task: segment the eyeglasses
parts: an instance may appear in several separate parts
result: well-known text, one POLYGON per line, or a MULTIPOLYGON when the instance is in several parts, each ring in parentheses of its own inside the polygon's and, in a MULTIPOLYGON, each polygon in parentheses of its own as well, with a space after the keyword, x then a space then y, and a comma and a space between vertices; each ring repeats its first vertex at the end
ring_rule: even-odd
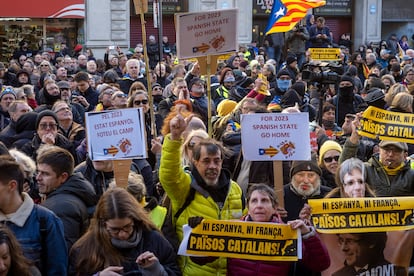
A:
POLYGON ((338 240, 338 244, 342 246, 342 245, 346 244, 344 245, 353 245, 357 244, 360 240, 361 239, 344 238, 346 239, 340 237, 338 240))
POLYGON ((52 130, 56 130, 58 125, 59 124, 54 123, 56 124, 51 123, 51 124, 46 123, 42 123, 40 124, 39 125, 40 129, 45 130, 49 129, 48 128, 52 130))
POLYGON ((391 153, 395 154, 400 153, 404 150, 402 150, 396 147, 382 147, 381 149, 385 151, 387 154, 391 153))
POLYGON ((162 91, 162 88, 160 87, 156 87, 154 88, 153 89, 153 90, 158 91, 162 91))
POLYGON ((148 100, 136 100, 132 103, 134 103, 134 105, 141 105, 141 103, 144 104, 148 104, 148 100))
POLYGON ((327 163, 329 163, 333 161, 334 159, 337 163, 340 157, 338 154, 337 156, 329 157, 324 158, 323 160, 327 163))
POLYGON ((63 111, 70 111, 71 109, 67 106, 65 107, 63 107, 55 111, 55 113, 57 113, 63 111))
POLYGON ((125 227, 119 228, 106 226, 107 231, 112 235, 118 235, 121 231, 128 234, 131 233, 134 227, 134 223, 133 222, 129 224, 124 226, 125 227))
POLYGON ((41 64, 40 67, 48 67, 50 65, 45 64, 41 64))

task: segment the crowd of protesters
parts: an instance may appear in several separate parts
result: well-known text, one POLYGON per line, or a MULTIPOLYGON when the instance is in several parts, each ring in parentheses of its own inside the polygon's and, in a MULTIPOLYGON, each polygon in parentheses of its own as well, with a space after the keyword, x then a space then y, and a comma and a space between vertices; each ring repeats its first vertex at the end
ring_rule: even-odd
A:
MULTIPOLYGON (((72 53, 64 46, 58 54, 31 51, 23 41, 8 63, 0 63, 0 219, 13 233, 0 227, 0 252, 7 255, 11 261, 0 260, 0 275, 11 275, 16 271, 25 275, 138 275, 245 275, 318 275, 330 266, 328 251, 310 223, 303 215, 308 198, 332 197, 332 191, 348 185, 335 178, 343 161, 356 156, 365 163, 366 175, 361 176, 371 196, 414 196, 414 172, 411 168, 409 158, 414 152, 412 145, 396 141, 381 141, 358 136, 357 129, 361 113, 370 106, 403 113, 413 113, 414 78, 413 51, 406 35, 398 39, 395 34, 380 42, 378 47, 363 44, 354 50, 349 34, 343 34, 336 43, 323 18, 315 18, 309 15, 304 26, 298 24, 290 32, 268 35, 260 47, 255 41, 248 45, 240 45, 238 52, 217 65, 217 70, 212 76, 203 76, 198 63, 177 59, 175 46, 165 36, 159 44, 153 35, 149 36, 147 45, 149 73, 146 69, 143 44, 127 50, 108 46, 103 58, 95 57, 91 49, 77 45, 72 53), (177 241, 183 238, 182 226, 196 217, 218 219, 287 223, 294 229, 301 229, 306 259, 296 262, 278 263, 207 257, 176 257, 177 241), (307 112, 309 116, 309 130, 314 140, 312 161, 283 162, 285 206, 279 207, 272 189, 274 182, 272 162, 249 161, 244 159, 241 147, 241 115, 268 112, 307 112), (127 189, 115 188, 113 161, 98 161, 89 159, 85 123, 85 112, 141 107, 145 115, 147 158, 132 160, 127 189), (340 47, 340 60, 326 68, 312 59, 309 48, 340 47), (313 75, 331 72, 333 66, 340 69, 335 83, 325 83, 319 79, 305 78, 304 70, 313 75), (4 253, 1 230, 11 237, 4 253), (211 102, 207 96, 207 77, 211 80, 211 102), (173 233, 166 227, 172 212, 173 233), (155 114, 155 122, 150 115, 152 108, 155 114)), ((407 273, 413 250, 413 234, 407 230, 399 241, 406 251, 404 262, 395 257, 391 261, 407 273)))

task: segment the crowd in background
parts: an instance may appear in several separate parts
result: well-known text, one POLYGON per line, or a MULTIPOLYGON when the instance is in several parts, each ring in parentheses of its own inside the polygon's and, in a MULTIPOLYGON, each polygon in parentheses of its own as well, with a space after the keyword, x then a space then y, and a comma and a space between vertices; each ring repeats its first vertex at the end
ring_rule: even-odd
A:
MULTIPOLYGON (((202 270, 209 274, 232 272, 236 275, 250 274, 252 264, 238 259, 223 263, 221 258, 176 258, 174 238, 170 238, 166 225, 169 210, 175 213, 186 203, 184 215, 172 221, 181 240, 182 234, 180 227, 193 217, 288 223, 295 229, 300 229, 307 249, 319 254, 318 267, 308 259, 285 266, 266 263, 260 267, 270 274, 275 269, 284 275, 313 275, 329 268, 329 256, 303 212, 308 198, 366 196, 339 195, 338 188, 348 186, 335 178, 343 161, 355 156, 366 163, 367 173, 362 172, 362 181, 371 196, 414 196, 414 173, 411 169, 409 159, 414 152, 413 145, 394 141, 387 142, 357 136, 357 127, 362 111, 371 106, 402 113, 413 113, 414 77, 414 51, 406 34, 399 39, 395 34, 377 44, 362 45, 354 49, 350 34, 343 34, 336 42, 324 19, 309 15, 305 25, 297 25, 290 32, 268 35, 262 43, 241 44, 237 53, 218 63, 217 70, 212 76, 201 76, 199 63, 177 59, 175 48, 165 35, 159 43, 151 34, 147 43, 149 72, 146 72, 143 43, 131 49, 109 46, 103 58, 95 57, 92 50, 78 45, 71 51, 62 44, 61 51, 55 54, 27 49, 27 42, 22 41, 9 62, 0 64, 0 138, 1 144, 0 187, 16 180, 15 187, 0 191, 0 220, 11 228, 20 242, 29 236, 25 227, 40 229, 37 239, 20 244, 28 265, 17 268, 29 275, 35 275, 34 265, 43 273, 58 275, 118 275, 129 271, 149 275, 195 275, 202 270), (274 194, 265 187, 274 187, 273 163, 244 160, 241 148, 241 115, 267 112, 308 112, 310 133, 315 156, 311 161, 283 162, 285 206, 279 208, 274 194), (124 108, 142 108, 144 112, 148 158, 132 160, 127 190, 115 188, 113 162, 91 160, 88 155, 85 125, 85 112, 110 110, 124 108), (327 66, 311 59, 309 48, 339 47, 341 59, 327 66), (12 216, 17 212, 24 212, 24 208, 41 213, 45 217, 47 232, 55 237, 43 241, 42 220, 29 212, 23 222, 12 216), (256 218, 255 207, 269 210, 269 218, 256 218), (268 207, 257 207, 251 199, 266 201, 268 207), (21 172, 5 176, 7 170, 20 168, 21 172), (32 245, 39 251, 33 255, 26 253, 32 245), (212 138, 207 134, 210 119, 212 138), (155 114, 155 121, 149 116, 152 108, 155 114), (207 89, 211 92, 211 102, 207 98, 207 89), (212 85, 206 89, 207 77, 212 85), (193 194, 187 203, 186 194, 193 194), (214 206, 219 206, 218 218, 214 206), (160 237, 159 229, 167 239, 160 237)), ((412 246, 406 240, 414 240, 409 232, 402 241, 408 248, 406 252, 411 258, 412 246)), ((410 260, 403 262, 394 256, 393 262, 408 269, 410 260)))

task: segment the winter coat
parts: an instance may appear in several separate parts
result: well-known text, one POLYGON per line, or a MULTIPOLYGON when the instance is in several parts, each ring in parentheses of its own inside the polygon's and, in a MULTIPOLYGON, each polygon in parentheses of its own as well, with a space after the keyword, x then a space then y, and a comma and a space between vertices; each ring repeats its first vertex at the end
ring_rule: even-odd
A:
POLYGON ((71 176, 58 188, 47 195, 47 199, 42 204, 42 205, 52 211, 61 219, 63 223, 67 247, 69 250, 72 246, 82 235, 86 231, 89 224, 89 215, 88 208, 93 208, 97 203, 98 199, 92 185, 79 173, 76 173, 71 176))
POLYGON ((319 190, 314 192, 314 194, 307 196, 303 196, 296 193, 293 189, 290 182, 290 184, 284 186, 284 196, 285 208, 288 213, 287 218, 284 218, 284 221, 288 221, 298 219, 300 211, 303 207, 305 203, 307 203, 308 199, 320 199, 325 197, 331 189, 327 187, 321 185, 319 190))
MULTIPOLYGON (((117 248, 121 253, 125 259, 121 264, 123 267, 122 275, 141 275, 143 276, 156 275, 160 274, 152 274, 150 269, 141 269, 136 262, 138 256, 147 251, 153 252, 158 259, 164 270, 169 276, 180 275, 182 274, 177 264, 176 259, 177 257, 172 247, 169 243, 158 231, 154 230, 149 231, 147 230, 143 230, 141 239, 136 247, 128 248, 122 248, 124 249, 117 248)), ((75 271, 75 265, 77 256, 83 253, 77 249, 70 255, 69 274, 67 275, 77 275, 81 276, 86 275, 96 275, 100 271, 92 272, 75 271)), ((100 269, 103 270, 104 266, 100 269)))
MULTIPOLYGON (((366 181, 374 191, 377 196, 414 196, 414 170, 411 169, 409 162, 406 162, 397 175, 392 177, 388 176, 381 163, 380 163, 377 155, 373 155, 365 164, 365 167, 367 176, 366 181)), ((358 144, 352 144, 348 138, 344 145, 340 160, 340 162, 349 158, 355 157, 358 149, 358 144)))
POLYGON ((5 216, 0 210, 0 223, 3 223, 11 229, 21 246, 24 255, 36 265, 43 275, 67 275, 68 252, 65 244, 63 226, 61 221, 54 213, 43 207, 35 204, 28 194, 23 193, 23 203, 14 214, 5 216))
MULTIPOLYGON (((30 142, 24 145, 24 146, 20 149, 34 160, 36 160, 37 156, 37 151, 40 147, 42 144, 42 142, 38 135, 36 134, 30 142)), ((77 156, 75 152, 75 150, 72 143, 70 143, 68 139, 62 135, 58 133, 55 139, 55 143, 54 145, 65 149, 69 151, 72 155, 75 161, 75 164, 77 164, 77 156)))
MULTIPOLYGON (((91 183, 94 188, 97 195, 99 198, 107 189, 109 184, 114 178, 114 172, 106 172, 98 171, 94 169, 92 161, 88 158, 77 166, 74 171, 79 172, 91 183)), ((148 162, 144 159, 133 159, 130 170, 139 174, 143 176, 147 191, 148 195, 152 196, 151 192, 154 191, 154 184, 152 178, 152 171, 151 167, 148 162)))

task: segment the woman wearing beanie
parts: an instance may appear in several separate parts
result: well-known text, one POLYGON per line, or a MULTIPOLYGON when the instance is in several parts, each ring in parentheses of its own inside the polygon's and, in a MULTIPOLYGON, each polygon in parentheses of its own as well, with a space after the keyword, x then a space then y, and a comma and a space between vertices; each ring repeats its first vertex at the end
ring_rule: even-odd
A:
POLYGON ((322 171, 321 180, 321 184, 328 187, 333 188, 337 187, 335 180, 335 175, 337 170, 339 166, 339 158, 342 152, 342 148, 340 144, 332 140, 328 140, 321 145, 319 152, 319 166, 322 171))

